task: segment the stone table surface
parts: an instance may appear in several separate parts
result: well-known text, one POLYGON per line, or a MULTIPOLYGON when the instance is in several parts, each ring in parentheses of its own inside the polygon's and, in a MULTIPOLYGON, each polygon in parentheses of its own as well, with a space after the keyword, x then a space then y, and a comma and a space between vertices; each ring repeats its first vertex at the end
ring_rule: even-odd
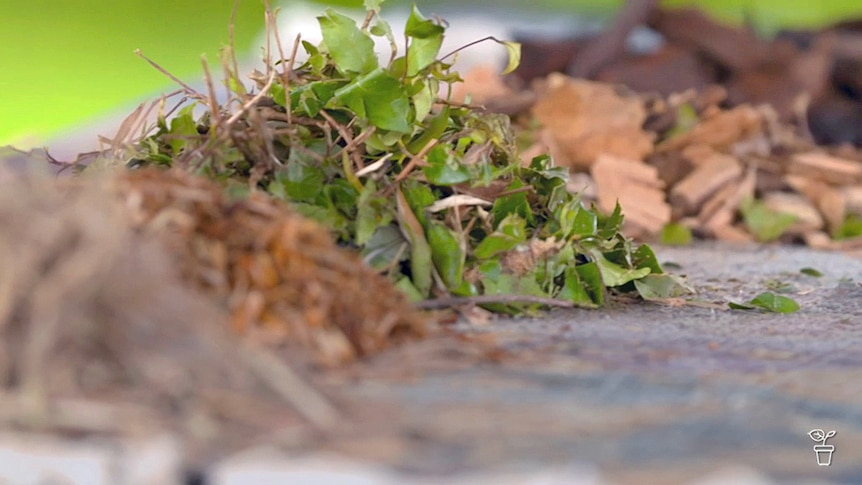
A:
POLYGON ((322 385, 347 408, 366 410, 349 430, 317 444, 320 449, 390 466, 418 477, 457 477, 467 473, 505 471, 525 476, 543 470, 589 470, 600 483, 691 483, 710 474, 739 469, 757 478, 753 483, 862 483, 862 259, 793 247, 764 247, 699 244, 688 248, 656 248, 660 261, 676 263, 675 274, 686 274, 702 301, 720 304, 702 306, 619 302, 604 310, 557 310, 540 317, 503 319, 483 325, 460 323, 454 327, 474 341, 492 341, 495 351, 479 356, 431 341, 404 347, 327 377, 322 385), (803 307, 797 314, 777 314, 727 310, 726 301, 745 302, 764 290, 782 287, 803 307), (818 466, 810 429, 836 430, 826 444, 835 446, 830 466, 818 466), (799 271, 810 266, 824 274, 814 278, 799 271))
POLYGON ((308 377, 343 412, 343 422, 332 433, 287 432, 183 476, 183 449, 172 436, 141 443, 46 442, 13 435, 0 435, 0 483, 142 484, 170 482, 224 485, 297 483, 318 484, 486 483, 577 484, 779 484, 862 483, 862 258, 795 247, 755 247, 700 243, 686 248, 656 248, 660 261, 677 263, 672 272, 686 275, 698 292, 695 305, 617 301, 601 310, 557 310, 532 318, 505 318, 481 324, 462 322, 451 325, 449 335, 401 346, 342 369, 317 373, 308 377), (727 301, 743 302, 770 288, 783 288, 802 305, 800 312, 787 315, 727 310, 727 301), (813 429, 835 430, 830 466, 818 466, 815 443, 807 434, 813 429), (809 266, 824 274, 814 278, 799 271, 809 266))

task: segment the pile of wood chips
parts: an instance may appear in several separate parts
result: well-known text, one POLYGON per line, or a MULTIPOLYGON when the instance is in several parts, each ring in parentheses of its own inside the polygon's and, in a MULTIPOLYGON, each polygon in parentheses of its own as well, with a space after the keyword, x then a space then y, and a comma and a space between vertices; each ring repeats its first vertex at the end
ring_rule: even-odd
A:
POLYGON ((832 240, 832 236, 850 214, 862 214, 862 152, 850 145, 834 147, 818 146, 798 126, 782 121, 772 106, 744 104, 726 109, 726 90, 718 86, 666 96, 637 94, 622 86, 577 79, 558 73, 533 82, 531 90, 515 90, 494 75, 494 68, 481 67, 465 76, 465 83, 455 95, 463 98, 469 93, 474 103, 512 114, 522 129, 531 134, 534 142, 524 153, 525 160, 549 152, 559 165, 571 168, 570 190, 583 192, 586 200, 595 200, 603 211, 610 212, 618 200, 626 217, 626 233, 639 239, 654 239, 670 221, 690 227, 696 236, 734 241, 755 241, 755 236, 743 222, 740 209, 745 200, 761 200, 770 210, 795 216, 797 221, 781 238, 786 242, 803 242, 815 248, 848 249, 862 248, 860 239, 832 240))

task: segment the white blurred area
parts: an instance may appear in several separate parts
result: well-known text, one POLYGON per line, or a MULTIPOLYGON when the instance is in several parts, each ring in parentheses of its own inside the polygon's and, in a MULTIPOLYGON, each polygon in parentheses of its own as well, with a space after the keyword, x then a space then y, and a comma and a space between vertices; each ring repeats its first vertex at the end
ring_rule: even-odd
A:
MULTIPOLYGON (((434 2, 428 7, 418 0, 419 8, 426 18, 442 18, 447 28, 440 55, 444 55, 460 47, 488 36, 493 36, 501 40, 511 40, 518 33, 536 37, 557 37, 578 32, 598 31, 602 25, 600 21, 585 19, 576 15, 531 11, 526 3, 522 9, 495 8, 485 3, 478 8, 466 3, 456 3, 452 1, 434 2)), ((46 144, 51 155, 59 160, 72 161, 78 154, 100 150, 98 135, 113 137, 123 119, 143 101, 158 99, 163 92, 155 92, 143 99, 133 100, 106 116, 87 122, 52 139, 46 144)), ((279 34, 286 55, 289 55, 297 35, 301 35, 302 39, 317 44, 321 39, 317 17, 324 13, 325 7, 319 4, 294 0, 284 0, 278 7, 279 34)), ((462 73, 480 64, 492 64, 502 70, 505 66, 507 53, 504 46, 489 40, 459 51, 455 68, 462 73)), ((410 5, 390 5, 384 3, 381 16, 390 24, 396 39, 400 39, 399 52, 403 52, 403 29, 410 12, 410 5)), ((240 54, 241 62, 240 70, 244 80, 253 69, 264 70, 263 55, 267 35, 262 27, 254 50, 240 54)), ((384 62, 390 57, 390 47, 385 38, 376 38, 378 54, 384 62)), ((202 72, 199 77, 183 80, 202 93, 206 90, 202 72)), ((338 12, 350 15, 360 23, 365 16, 365 11, 336 8, 338 12)), ((217 79, 221 70, 211 58, 211 69, 217 79)), ((219 84, 217 90, 222 97, 225 92, 219 84)), ((300 46, 299 60, 304 51, 300 46)))

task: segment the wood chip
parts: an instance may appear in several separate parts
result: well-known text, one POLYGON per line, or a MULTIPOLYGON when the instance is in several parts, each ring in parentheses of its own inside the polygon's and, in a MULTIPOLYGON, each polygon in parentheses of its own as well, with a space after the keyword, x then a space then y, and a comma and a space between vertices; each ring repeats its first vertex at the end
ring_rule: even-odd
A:
POLYGON ((622 95, 614 86, 574 79, 561 75, 550 75, 547 80, 546 87, 533 107, 533 116, 550 131, 561 150, 561 157, 557 161, 559 165, 572 167, 581 171, 592 165, 599 155, 606 154, 629 159, 642 160, 651 153, 653 148, 654 134, 645 132, 642 127, 646 117, 646 111, 641 98, 631 95, 622 95))
POLYGON ((671 209, 665 200, 664 184, 658 177, 658 172, 655 168, 634 160, 608 155, 600 155, 591 169, 591 173, 597 187, 599 208, 608 213, 612 212, 617 202, 621 205, 626 216, 625 223, 626 234, 643 236, 657 234, 671 220, 671 209))
POLYGON ((708 162, 704 163, 672 188, 669 198, 672 205, 679 208, 685 214, 692 214, 698 212, 702 204, 712 195, 725 186, 739 180, 742 174, 742 168, 740 164, 734 157, 718 153, 713 153, 708 162))
POLYGON ((788 229, 787 234, 793 234, 800 235, 808 232, 820 230, 824 227, 824 222, 823 218, 811 202, 805 197, 799 194, 784 192, 773 192, 764 195, 763 200, 765 206, 774 211, 794 215, 798 220, 788 229))
POLYGON ((794 155, 791 159, 789 169, 790 173, 809 177, 833 184, 842 185, 862 182, 862 163, 856 161, 839 158, 816 152, 811 152, 794 155))

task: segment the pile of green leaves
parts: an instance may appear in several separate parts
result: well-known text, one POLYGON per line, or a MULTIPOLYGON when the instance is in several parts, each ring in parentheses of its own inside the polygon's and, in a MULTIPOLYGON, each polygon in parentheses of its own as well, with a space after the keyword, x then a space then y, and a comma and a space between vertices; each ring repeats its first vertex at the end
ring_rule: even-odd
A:
MULTIPOLYGON (((424 18, 415 5, 403 32, 407 52, 399 52, 391 26, 379 16, 380 1, 366 1, 368 15, 362 24, 329 9, 318 19, 324 40, 318 45, 301 42, 308 59, 299 66, 285 59, 257 77, 258 95, 249 94, 232 71, 227 82, 235 94, 234 112, 209 102, 210 111, 198 120, 188 106, 169 122, 163 119, 156 132, 142 141, 132 163, 184 166, 237 186, 236 180, 288 201, 297 211, 328 226, 343 244, 359 250, 369 265, 390 276, 397 286, 417 300, 448 296, 473 297, 484 295, 484 307, 512 313, 552 299, 590 308, 603 304, 609 288, 618 292, 637 292, 645 298, 669 298, 689 291, 680 279, 664 273, 648 245, 637 246, 619 232, 624 219, 618 207, 611 215, 602 215, 566 190, 567 171, 554 167, 548 156, 522 162, 507 116, 486 113, 440 97, 461 79, 440 52, 445 32, 443 24, 424 18), (374 48, 374 37, 387 39, 392 48, 389 62, 380 62, 374 48)), ((520 46, 491 39, 510 49, 510 69, 517 65, 520 46)))

